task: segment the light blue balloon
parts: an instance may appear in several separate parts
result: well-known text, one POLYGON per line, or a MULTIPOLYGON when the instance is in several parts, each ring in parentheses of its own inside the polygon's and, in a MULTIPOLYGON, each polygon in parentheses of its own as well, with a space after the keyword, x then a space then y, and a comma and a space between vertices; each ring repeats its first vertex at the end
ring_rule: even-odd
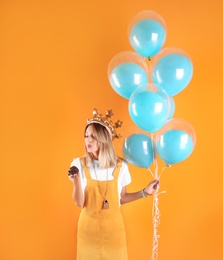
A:
POLYGON ((160 136, 158 141, 156 145, 157 152, 161 159, 168 164, 175 164, 180 162, 184 160, 189 157, 192 152, 194 148, 194 144, 192 139, 190 135, 186 132, 181 130, 169 130, 160 136))
POLYGON ((171 96, 169 96, 170 98, 171 107, 170 114, 168 118, 169 119, 171 119, 173 116, 175 112, 175 102, 173 97, 171 96))
POLYGON ((117 93, 123 97, 127 99, 129 99, 131 95, 137 87, 148 82, 148 77, 144 69, 140 66, 134 63, 130 62, 125 62, 115 67, 112 71, 110 77, 110 83, 112 87, 115 91, 117 93))
POLYGON ((169 54, 165 56, 164 56, 158 61, 153 70, 152 77, 153 83, 157 84, 163 88, 170 96, 173 96, 181 92, 188 85, 192 78, 193 72, 193 67, 192 63, 190 59, 184 55, 175 53, 171 54, 169 54))
POLYGON ((123 144, 122 151, 125 159, 130 163, 136 166, 144 168, 148 168, 152 163, 154 159, 153 144, 151 138, 146 135, 142 134, 134 134, 126 138, 124 143, 123 144))
POLYGON ((142 86, 133 93, 129 101, 129 113, 131 118, 136 125, 141 129, 147 132, 154 133, 164 125, 168 118, 169 114, 169 109, 165 97, 158 92, 148 91, 142 86))
POLYGON ((129 39, 131 45, 135 51, 139 54, 144 57, 151 57, 158 53, 162 47, 165 42, 166 38, 166 32, 164 26, 156 20, 150 19, 147 18, 139 21, 133 26, 130 32, 129 39))

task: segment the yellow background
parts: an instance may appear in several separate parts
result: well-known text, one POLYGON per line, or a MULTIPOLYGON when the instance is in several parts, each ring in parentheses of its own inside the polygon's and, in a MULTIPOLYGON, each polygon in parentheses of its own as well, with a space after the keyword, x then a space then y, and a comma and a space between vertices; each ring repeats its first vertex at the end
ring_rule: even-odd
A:
MULTIPOLYGON (((122 132, 129 131, 133 125, 128 114, 128 102, 113 91, 109 84, 107 76, 107 68, 112 57, 120 52, 132 49, 128 41, 127 28, 132 17, 140 11, 153 10, 160 14, 167 23, 167 38, 164 47, 177 47, 186 51, 191 57, 194 67, 193 79, 187 88, 175 97, 176 108, 174 117, 188 120, 195 129, 197 136, 197 143, 194 151, 188 159, 165 170, 161 178, 161 189, 168 192, 159 196, 161 215, 161 222, 159 228, 159 260, 218 260, 223 259, 222 240, 223 233, 222 166, 222 139, 223 123, 222 110, 223 100, 222 79, 223 57, 222 53, 223 39, 222 32, 223 24, 221 0, 204 1, 200 0, 153 0, 73 1, 65 0, 25 1, 1 0, 0 5, 0 117, 1 126, 0 143, 1 149, 0 180, 0 260, 75 260, 76 248, 76 224, 79 212, 71 198, 72 184, 67 178, 67 171, 73 158, 83 155, 83 130, 86 118, 90 117, 93 107, 98 108, 101 113, 112 108, 115 114, 115 118, 124 121, 122 132)), ((139 259, 143 260, 150 259, 152 240, 152 198, 124 205, 122 209, 126 223, 129 260, 139 259)), ((133 182, 129 187, 129 191, 136 191, 143 188, 152 178, 148 171, 130 166, 133 182)), ((120 147, 120 143, 116 142, 117 151, 120 147)))

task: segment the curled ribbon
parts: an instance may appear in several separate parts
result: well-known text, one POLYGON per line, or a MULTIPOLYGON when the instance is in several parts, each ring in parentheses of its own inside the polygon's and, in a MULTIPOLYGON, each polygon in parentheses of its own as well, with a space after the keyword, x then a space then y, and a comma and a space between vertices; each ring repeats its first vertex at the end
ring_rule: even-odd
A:
MULTIPOLYGON (((158 240, 160 236, 158 233, 158 227, 160 223, 160 215, 159 204, 159 200, 158 196, 163 193, 166 193, 166 191, 159 192, 159 185, 158 185, 156 190, 154 193, 153 200, 152 215, 153 231, 152 250, 151 260, 157 260, 158 258, 158 240)), ((169 165, 165 165, 162 170, 160 174, 158 172, 158 163, 156 149, 155 144, 153 148, 154 152, 154 173, 148 168, 154 179, 159 180, 160 180, 161 175, 163 172, 165 168, 169 168, 171 166, 169 165)), ((153 133, 152 135, 153 145, 155 142, 155 137, 153 133)))
POLYGON ((152 249, 152 253, 151 260, 157 260, 158 258, 158 240, 160 236, 158 233, 158 227, 160 223, 160 218, 159 201, 158 197, 161 193, 165 193, 167 191, 158 192, 158 190, 154 193, 153 202, 153 207, 152 211, 153 221, 153 234, 152 249))

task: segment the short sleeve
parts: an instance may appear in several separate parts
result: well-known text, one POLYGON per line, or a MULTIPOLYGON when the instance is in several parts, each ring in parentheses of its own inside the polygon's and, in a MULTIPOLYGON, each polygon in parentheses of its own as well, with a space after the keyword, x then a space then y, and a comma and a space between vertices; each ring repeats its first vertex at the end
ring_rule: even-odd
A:
POLYGON ((124 160, 123 159, 121 168, 120 172, 119 179, 121 187, 126 186, 130 184, 132 180, 131 177, 128 166, 127 162, 124 160))

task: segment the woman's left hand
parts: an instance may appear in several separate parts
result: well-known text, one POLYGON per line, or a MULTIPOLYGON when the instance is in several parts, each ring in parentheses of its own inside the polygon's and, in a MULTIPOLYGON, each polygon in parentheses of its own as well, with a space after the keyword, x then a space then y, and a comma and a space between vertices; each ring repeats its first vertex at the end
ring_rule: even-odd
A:
POLYGON ((152 195, 156 190, 158 187, 160 183, 159 180, 153 180, 153 182, 152 180, 144 190, 148 195, 152 195))

